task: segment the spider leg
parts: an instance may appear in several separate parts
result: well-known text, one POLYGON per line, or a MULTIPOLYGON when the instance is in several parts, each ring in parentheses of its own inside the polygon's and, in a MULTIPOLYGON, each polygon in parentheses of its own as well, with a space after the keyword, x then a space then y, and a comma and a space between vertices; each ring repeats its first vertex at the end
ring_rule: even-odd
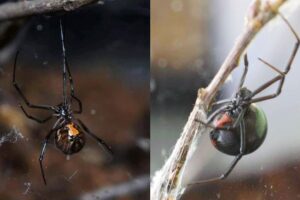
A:
POLYGON ((42 144, 42 147, 41 152, 39 158, 39 160, 40 168, 43 180, 45 185, 47 185, 46 179, 43 166, 43 161, 46 150, 47 145, 52 134, 63 126, 64 120, 62 124, 60 124, 62 120, 60 117, 56 122, 53 127, 46 136, 42 144))
POLYGON ((81 100, 77 97, 75 95, 73 81, 71 73, 66 57, 65 56, 65 60, 68 73, 69 77, 69 80, 71 92, 71 96, 78 104, 78 108, 80 108, 76 111, 74 111, 74 113, 79 114, 83 113, 82 112, 82 104, 81 100))
POLYGON ((207 123, 211 123, 216 116, 221 113, 227 111, 227 105, 225 105, 221 107, 217 109, 217 110, 210 114, 208 118, 207 123))
POLYGON ((207 122, 202 121, 198 119, 195 119, 196 122, 200 123, 205 126, 209 128, 211 128, 215 130, 217 129, 218 130, 227 130, 227 128, 218 128, 210 124, 215 117, 219 114, 225 111, 226 111, 227 106, 226 105, 219 108, 211 114, 208 118, 207 122))
POLYGON ((195 119, 195 121, 200 123, 205 126, 214 130, 230 130, 227 128, 223 128, 217 127, 213 125, 209 124, 211 123, 204 122, 198 119, 195 119))
POLYGON ((296 40, 296 42, 293 49, 292 53, 289 59, 286 67, 284 72, 282 73, 286 74, 288 73, 290 69, 296 55, 299 48, 300 42, 300 38, 287 19, 279 12, 278 15, 279 13, 279 15, 286 24, 294 36, 296 40))
POLYGON ((70 85, 71 94, 71 98, 75 100, 78 104, 79 109, 78 111, 74 111, 74 113, 78 114, 82 113, 82 104, 81 100, 77 97, 75 96, 73 80, 66 55, 64 37, 64 32, 62 24, 62 22, 60 19, 61 40, 62 44, 63 56, 63 84, 64 90, 63 88, 64 102, 68 101, 66 99, 66 77, 68 72, 68 78, 70 85))
POLYGON ((55 107, 47 105, 39 105, 31 104, 25 96, 19 86, 16 81, 16 70, 17 60, 19 52, 17 52, 14 63, 13 74, 13 82, 12 80, 13 85, 21 97, 28 107, 36 109, 40 109, 56 111, 55 107))
MULTIPOLYGON (((239 115, 231 127, 233 129, 234 129, 238 126, 243 122, 244 115, 246 111, 246 109, 243 109, 240 113, 239 115)), ((241 129, 243 128, 241 127, 240 127, 241 129)))
POLYGON ((61 18, 60 20, 60 29, 61 39, 62 47, 63 63, 63 102, 64 106, 66 106, 68 102, 68 101, 66 93, 66 78, 67 74, 66 69, 66 60, 65 51, 64 38, 64 34, 62 24, 61 18))
POLYGON ((51 118, 52 120, 53 115, 51 115, 44 119, 39 119, 27 113, 23 106, 21 105, 19 105, 26 117, 39 123, 44 123, 50 120, 51 118))
MULTIPOLYGON (((239 90, 241 89, 244 83, 248 70, 248 58, 246 53, 244 56, 244 66, 245 66, 242 77, 241 78, 238 89, 239 90)), ((212 103, 212 106, 215 106, 231 102, 231 99, 223 99, 225 100, 221 100, 217 102, 212 103)))
MULTIPOLYGON (((238 89, 239 90, 241 89, 244 83, 248 70, 248 58, 246 53, 244 56, 244 66, 245 66, 242 77, 241 78, 238 89)), ((221 100, 217 102, 212 103, 212 106, 215 106, 231 102, 231 99, 223 99, 225 100, 221 100)))
POLYGON ((112 160, 113 153, 111 147, 107 144, 101 139, 98 137, 88 129, 86 125, 79 119, 76 119, 86 133, 94 139, 95 139, 100 146, 103 147, 103 148, 105 151, 110 157, 112 160))
POLYGON ((46 150, 47 144, 48 143, 50 138, 52 134, 53 132, 54 134, 54 130, 52 129, 47 135, 45 139, 44 140, 42 147, 41 153, 40 154, 39 161, 42 177, 45 185, 47 185, 46 179, 43 166, 43 161, 46 150))
MULTIPOLYGON (((285 74, 280 74, 267 82, 258 88, 252 93, 251 97, 253 97, 258 94, 262 91, 264 90, 275 83, 275 82, 280 81, 278 86, 276 92, 272 94, 260 97, 254 98, 250 101, 250 103, 254 103, 262 101, 269 99, 275 98, 276 97, 281 93, 285 78, 285 74)), ((266 63, 265 61, 262 62, 266 63)), ((262 61, 261 58, 260 60, 262 61)), ((269 66, 268 64, 267 66, 269 66)))
POLYGON ((226 172, 215 178, 213 178, 205 180, 195 182, 188 184, 188 186, 192 186, 193 185, 206 183, 213 182, 217 181, 222 180, 228 177, 228 176, 232 171, 238 162, 243 156, 245 153, 246 144, 245 129, 244 120, 241 120, 239 125, 240 125, 241 130, 240 133, 240 139, 241 137, 240 144, 240 152, 231 163, 226 172))
MULTIPOLYGON (((245 81, 246 76, 248 71, 248 58, 246 53, 244 56, 244 69, 242 77, 241 77, 238 89, 239 90, 241 89, 245 81)), ((220 105, 222 104, 231 102, 231 99, 223 99, 225 100, 221 100, 217 102, 212 103, 212 106, 220 105)))
POLYGON ((272 65, 261 59, 259 60, 261 61, 268 66, 274 70, 281 74, 281 75, 278 76, 274 78, 260 87, 254 92, 253 91, 252 97, 254 96, 268 87, 274 83, 280 80, 280 82, 276 92, 272 94, 261 97, 260 97, 253 99, 252 99, 251 103, 258 102, 274 98, 278 96, 281 92, 282 87, 284 82, 285 76, 289 71, 296 55, 299 48, 300 43, 300 39, 299 37, 286 18, 280 13, 279 14, 283 20, 287 25, 295 37, 297 41, 296 42, 294 48, 286 66, 284 72, 282 72, 272 65))
POLYGON ((231 99, 225 99, 212 103, 212 106, 217 106, 223 104, 225 104, 231 102, 231 99))
POLYGON ((240 81, 238 89, 239 90, 241 89, 245 81, 246 75, 247 75, 249 62, 248 61, 247 52, 244 56, 244 69, 243 74, 240 81))

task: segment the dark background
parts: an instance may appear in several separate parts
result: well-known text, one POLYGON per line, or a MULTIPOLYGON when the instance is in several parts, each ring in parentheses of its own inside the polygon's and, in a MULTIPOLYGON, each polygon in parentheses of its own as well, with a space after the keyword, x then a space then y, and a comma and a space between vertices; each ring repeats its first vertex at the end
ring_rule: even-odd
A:
MULTIPOLYGON (((150 25, 149 2, 141 0, 128 0, 124 1, 106 1, 84 7, 69 13, 56 13, 15 20, 11 23, 16 26, 6 35, 2 35, 0 54, 8 55, 1 60, 0 77, 0 129, 1 137, 0 150, 0 199, 134 199, 149 199, 149 59, 150 25), (80 117, 93 132, 112 146, 114 153, 114 161, 108 161, 103 152, 92 140, 88 140, 84 149, 69 159, 56 149, 52 140, 47 150, 44 162, 48 186, 43 185, 38 162, 38 158, 42 141, 54 122, 39 124, 26 118, 17 105, 21 99, 11 85, 13 61, 16 51, 20 51, 17 70, 17 80, 25 94, 32 103, 56 105, 62 100, 61 47, 59 31, 59 21, 62 17, 65 30, 66 51, 75 84, 76 95, 82 100, 84 112, 80 117)), ((39 111, 27 108, 29 112, 36 116, 47 116, 48 111, 39 111)), ((4 21, 0 26, 5 26, 4 21)))

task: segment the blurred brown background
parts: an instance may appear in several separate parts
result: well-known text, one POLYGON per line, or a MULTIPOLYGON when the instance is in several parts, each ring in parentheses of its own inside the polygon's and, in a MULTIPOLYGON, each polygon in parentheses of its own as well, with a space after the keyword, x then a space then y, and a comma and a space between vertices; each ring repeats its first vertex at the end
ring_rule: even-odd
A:
MULTIPOLYGON (((15 28, 11 28, 3 38, 1 52, 2 57, 0 71, 0 183, 0 199, 10 200, 33 199, 91 200, 96 199, 149 199, 149 63, 149 1, 104 1, 67 14, 59 13, 34 17, 12 22, 15 28), (32 103, 56 105, 62 101, 61 47, 58 21, 62 16, 65 29, 66 50, 75 84, 75 91, 77 95, 83 102, 83 114, 78 117, 84 121, 91 131, 111 145, 114 152, 114 160, 110 162, 94 140, 88 138, 85 148, 77 154, 68 158, 55 148, 53 142, 48 146, 44 162, 46 176, 48 184, 45 188, 42 180, 38 160, 42 141, 53 125, 54 120, 45 124, 39 124, 25 117, 17 105, 21 99, 11 85, 13 61, 16 50, 20 50, 20 55, 18 59, 17 80, 25 94, 32 103)), ((28 112, 41 117, 49 115, 48 111, 40 111, 27 108, 28 112)), ((5 26, 3 21, 0 28, 5 26)))
MULTIPOLYGON (((246 10, 252 0, 241 1, 229 0, 205 0, 201 1, 191 0, 169 0, 165 1, 153 0, 151 4, 151 142, 151 176, 162 166, 172 149, 179 136, 193 106, 199 87, 206 87, 224 60, 242 29, 246 10)), ((238 200, 267 200, 272 199, 281 200, 295 200, 300 198, 299 182, 300 150, 300 137, 299 133, 300 109, 299 81, 300 67, 300 53, 298 52, 290 74, 288 75, 281 95, 275 99, 258 104, 266 113, 269 125, 267 138, 261 147, 255 152, 242 158, 231 174, 228 179, 220 182, 189 187, 181 199, 188 200, 215 200, 219 199, 238 200)), ((295 40, 285 24, 278 17, 260 32, 247 50, 250 66, 245 85, 253 90, 274 76, 274 74, 257 60, 257 57, 261 57, 279 68, 283 69, 291 53, 295 40)), ((198 146, 184 173, 184 184, 215 177, 221 174, 226 170, 233 158, 217 151, 212 145, 208 136, 203 136, 198 139, 198 146)), ((284 7, 281 11, 288 19, 300 36, 300 24, 298 20, 300 16, 299 1, 295 0, 290 0, 288 5, 284 7)), ((241 69, 237 68, 228 80, 218 95, 217 99, 230 98, 235 90, 241 75, 241 69)), ((275 85, 265 92, 265 95, 271 93, 276 89, 275 85)))

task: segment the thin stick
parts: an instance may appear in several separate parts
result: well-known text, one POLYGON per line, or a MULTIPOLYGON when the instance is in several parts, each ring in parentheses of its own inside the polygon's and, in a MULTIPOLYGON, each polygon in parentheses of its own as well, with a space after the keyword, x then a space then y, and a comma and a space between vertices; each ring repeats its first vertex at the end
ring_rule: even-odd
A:
POLYGON ((95 2, 95 0, 29 0, 23 0, 21 1, 4 3, 0 5, 0 21, 10 20, 13 19, 32 15, 50 13, 48 12, 62 11, 60 10, 69 11, 74 10, 82 6, 95 2))
POLYGON ((183 130, 170 156, 162 168, 158 171, 156 173, 152 180, 151 187, 151 200, 174 200, 179 199, 185 188, 182 184, 182 175, 187 163, 193 152, 196 143, 197 137, 209 131, 206 127, 196 122, 196 120, 207 121, 206 115, 208 108, 220 87, 221 87, 227 78, 238 65, 241 56, 249 44, 258 32, 278 13, 278 10, 287 0, 253 0, 246 14, 246 22, 244 28, 224 62, 210 84, 204 89, 199 89, 198 96, 195 105, 183 130))

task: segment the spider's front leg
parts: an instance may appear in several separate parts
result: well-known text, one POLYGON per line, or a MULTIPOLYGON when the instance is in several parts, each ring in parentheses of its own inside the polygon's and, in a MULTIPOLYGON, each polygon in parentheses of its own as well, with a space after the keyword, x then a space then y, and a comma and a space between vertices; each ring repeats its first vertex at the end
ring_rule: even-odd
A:
POLYGON ((82 112, 82 104, 81 100, 77 97, 75 95, 73 79, 71 73, 68 62, 66 54, 64 38, 64 30, 62 25, 62 21, 60 19, 61 42, 62 43, 63 59, 63 74, 64 86, 63 84, 64 90, 63 97, 64 101, 66 101, 66 97, 65 90, 66 84, 65 82, 67 74, 68 72, 68 78, 70 86, 71 94, 71 98, 75 100, 78 104, 78 110, 74 111, 75 114, 81 114, 82 112))
MULTIPOLYGON (((18 84, 16 80, 16 70, 17 60, 19 52, 17 52, 14 63, 13 72, 13 78, 12 82, 14 87, 18 93, 21 97, 22 99, 28 107, 35 109, 40 109, 47 110, 56 111, 55 107, 54 106, 44 105, 39 105, 31 104, 27 98, 26 98, 18 84)), ((33 116, 32 116, 26 112, 22 105, 20 105, 20 109, 21 108, 23 112, 28 118, 40 123, 43 123, 51 119, 52 117, 52 115, 44 119, 39 119, 33 116)))
POLYGON ((53 118, 53 115, 51 115, 43 119, 39 119, 27 113, 27 112, 22 105, 19 105, 19 106, 25 115, 26 117, 39 123, 44 123, 48 121, 53 118))
POLYGON ((283 72, 282 72, 274 66, 260 58, 258 59, 262 62, 267 66, 274 70, 275 71, 280 74, 263 85, 254 91, 253 92, 252 97, 253 97, 270 86, 274 83, 278 81, 280 81, 278 86, 276 92, 272 94, 263 96, 261 97, 253 98, 251 102, 252 103, 259 102, 271 99, 277 97, 281 92, 284 83, 285 77, 286 74, 290 71, 291 67, 291 66, 298 51, 300 43, 300 39, 296 32, 286 18, 280 13, 278 13, 283 20, 287 25, 290 30, 293 34, 296 40, 296 42, 292 52, 289 58, 286 66, 283 72))

